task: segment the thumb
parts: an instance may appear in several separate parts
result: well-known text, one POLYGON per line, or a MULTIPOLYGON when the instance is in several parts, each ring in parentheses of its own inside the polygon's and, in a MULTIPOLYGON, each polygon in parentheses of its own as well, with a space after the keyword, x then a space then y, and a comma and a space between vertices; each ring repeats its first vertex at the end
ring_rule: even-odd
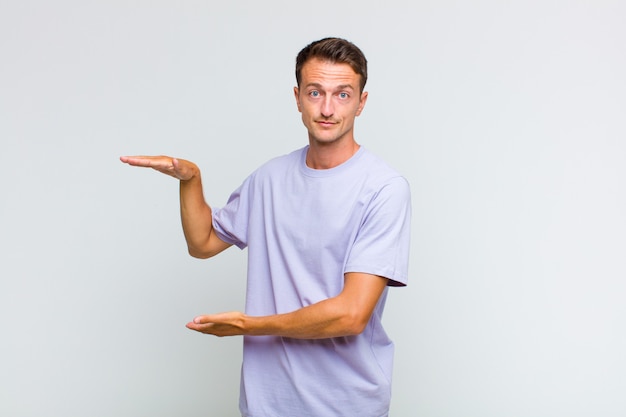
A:
POLYGON ((194 177, 196 173, 194 169, 194 164, 188 161, 182 160, 176 158, 172 158, 172 165, 174 173, 178 179, 184 181, 189 180, 194 177))

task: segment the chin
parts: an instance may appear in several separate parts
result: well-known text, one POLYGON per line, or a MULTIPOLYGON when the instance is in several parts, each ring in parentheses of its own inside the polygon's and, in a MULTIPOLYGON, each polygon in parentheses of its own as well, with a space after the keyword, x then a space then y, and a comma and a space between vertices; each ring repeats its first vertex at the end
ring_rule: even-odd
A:
POLYGON ((317 142, 321 144, 329 144, 334 143, 340 141, 343 135, 337 135, 338 132, 326 131, 314 131, 310 136, 313 140, 313 141, 317 142))
POLYGON ((335 143, 339 141, 339 138, 335 137, 324 137, 314 136, 313 138, 312 136, 312 141, 318 144, 323 145, 327 145, 335 143))

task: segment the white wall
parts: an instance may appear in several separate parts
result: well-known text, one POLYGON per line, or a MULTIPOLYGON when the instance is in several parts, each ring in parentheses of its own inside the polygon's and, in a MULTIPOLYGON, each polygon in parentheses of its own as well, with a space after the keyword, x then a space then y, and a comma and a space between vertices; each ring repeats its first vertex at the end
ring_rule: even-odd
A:
POLYGON ((304 145, 306 137, 292 98, 294 55, 310 41, 329 35, 344 36, 362 47, 370 62, 369 102, 357 125, 357 139, 402 171, 412 184, 415 217, 410 286, 390 293, 385 325, 397 344, 393 417, 618 416, 626 415, 626 306, 626 217, 626 124, 625 2, 616 1, 390 1, 373 4, 356 1, 298 3, 286 1, 16 1, 0 0, 0 188, 0 416, 236 416, 241 339, 215 339, 188 331, 183 325, 196 314, 243 308, 245 253, 234 249, 210 261, 193 260, 186 253, 177 213, 177 183, 162 175, 121 165, 117 158, 124 154, 170 154, 196 161, 203 170, 207 200, 218 206, 251 170, 269 158, 304 145))

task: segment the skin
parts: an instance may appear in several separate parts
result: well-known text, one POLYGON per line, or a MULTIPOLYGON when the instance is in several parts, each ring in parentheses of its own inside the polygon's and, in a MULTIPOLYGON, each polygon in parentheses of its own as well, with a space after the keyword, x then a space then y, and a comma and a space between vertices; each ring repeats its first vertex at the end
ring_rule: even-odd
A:
POLYGON ((309 150, 307 156, 307 165, 315 169, 325 169, 332 168, 346 161, 357 151, 359 147, 354 138, 354 126, 355 118, 361 114, 367 100, 368 92, 360 92, 360 76, 347 64, 339 64, 317 59, 313 59, 306 62, 302 68, 301 75, 301 85, 293 88, 298 110, 302 116, 302 120, 308 131, 309 141, 309 150))
MULTIPOLYGON (((387 278, 364 273, 351 272, 344 275, 344 286, 342 292, 336 296, 288 313, 265 316, 250 316, 238 311, 198 316, 186 325, 189 329, 203 333, 217 336, 256 335, 271 335, 296 338, 312 339, 356 335, 364 330, 379 299, 387 284, 387 278)), ((302 68, 301 85, 294 88, 296 103, 309 136, 309 149, 306 160, 309 167, 316 169, 327 169, 335 167, 348 160, 360 148, 354 138, 354 121, 361 113, 367 99, 367 93, 359 90, 359 77, 349 65, 311 59, 302 68)), ((183 230, 190 255, 199 258, 208 258, 218 254, 230 246, 216 235, 212 226, 211 208, 204 199, 199 168, 192 162, 167 156, 122 156, 121 161, 132 166, 150 168, 180 180, 180 207, 183 230)))

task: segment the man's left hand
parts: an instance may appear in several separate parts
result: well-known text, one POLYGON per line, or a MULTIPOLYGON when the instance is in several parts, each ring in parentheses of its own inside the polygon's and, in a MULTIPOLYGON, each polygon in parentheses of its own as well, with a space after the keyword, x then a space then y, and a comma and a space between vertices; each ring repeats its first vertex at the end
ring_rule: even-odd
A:
POLYGON ((185 326, 188 328, 203 333, 213 335, 220 337, 242 335, 244 334, 243 326, 244 320, 246 316, 243 313, 235 311, 236 312, 217 313, 219 314, 197 316, 192 322, 190 322, 185 326))

